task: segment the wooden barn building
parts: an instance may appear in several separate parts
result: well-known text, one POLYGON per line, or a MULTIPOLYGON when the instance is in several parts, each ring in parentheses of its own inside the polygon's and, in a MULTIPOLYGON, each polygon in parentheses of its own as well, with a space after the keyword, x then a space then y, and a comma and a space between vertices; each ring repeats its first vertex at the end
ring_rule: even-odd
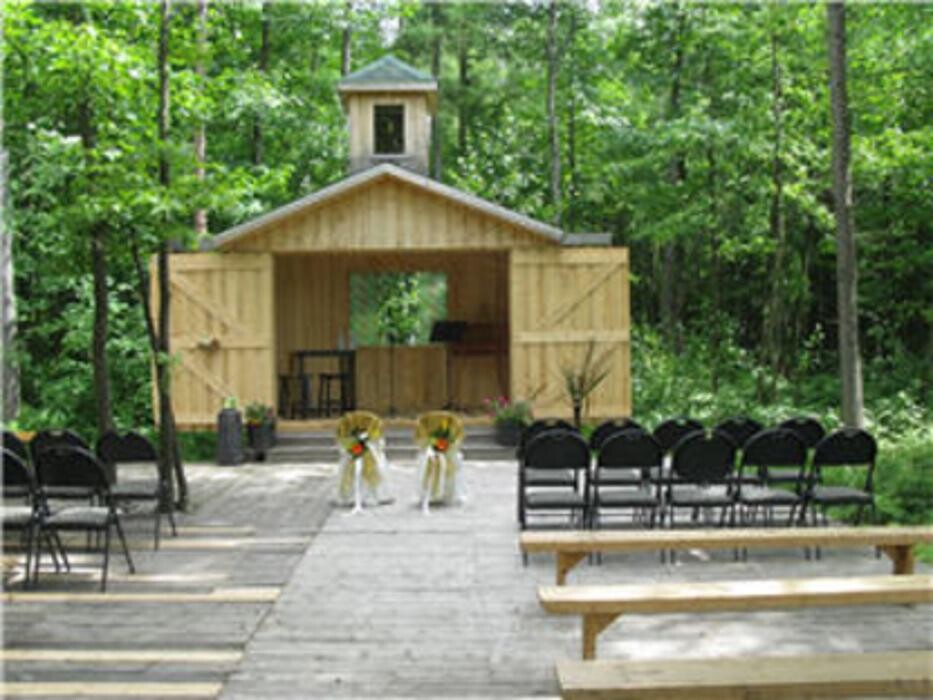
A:
POLYGON ((487 396, 531 399, 537 416, 571 414, 564 388, 563 368, 579 366, 589 347, 610 372, 589 403, 590 416, 627 416, 631 411, 628 250, 609 246, 608 235, 571 234, 427 177, 431 120, 436 108, 437 83, 431 77, 390 56, 343 78, 338 88, 349 122, 349 175, 340 181, 216 236, 206 251, 171 256, 171 348, 180 358, 173 377, 175 412, 180 428, 212 427, 225 397, 235 396, 241 406, 254 401, 277 407, 282 418, 326 416, 349 406, 402 415, 448 406, 461 410, 478 410, 487 396), (380 276, 426 273, 441 285, 436 308, 419 310, 431 314, 430 333, 387 341, 358 329, 373 320, 373 298, 380 276))

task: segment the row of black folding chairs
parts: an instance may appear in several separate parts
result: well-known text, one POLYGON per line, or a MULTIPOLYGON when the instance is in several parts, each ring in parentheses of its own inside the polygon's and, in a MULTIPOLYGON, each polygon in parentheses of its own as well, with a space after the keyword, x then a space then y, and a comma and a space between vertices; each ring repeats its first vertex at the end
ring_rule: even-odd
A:
MULTIPOLYGON (((25 584, 37 583, 43 542, 47 547, 56 571, 71 569, 58 532, 64 531, 86 531, 89 545, 92 532, 103 536, 101 588, 106 589, 111 529, 115 529, 121 541, 129 570, 134 571, 119 515, 119 508, 129 502, 152 501, 155 525, 154 546, 158 548, 161 529, 161 515, 166 485, 158 476, 157 454, 151 443, 138 433, 105 432, 96 445, 96 454, 92 453, 82 439, 70 430, 39 432, 27 447, 13 433, 3 432, 3 469, 4 498, 17 500, 18 504, 3 509, 4 531, 18 531, 23 535, 26 551, 25 584), (117 476, 119 464, 150 464, 156 473, 155 481, 120 483, 117 476), (76 501, 85 501, 80 505, 64 505, 76 501)), ((173 534, 178 534, 173 515, 169 509, 168 516, 173 534)))
POLYGON ((868 433, 858 430, 841 430, 817 440, 809 460, 807 440, 787 425, 807 424, 813 437, 812 419, 798 419, 767 431, 745 420, 732 420, 732 425, 748 424, 741 443, 720 426, 707 433, 695 420, 679 419, 662 423, 651 435, 631 420, 608 422, 595 429, 588 444, 570 425, 556 421, 538 427, 520 447, 518 518, 523 530, 527 525, 527 511, 569 511, 576 526, 600 527, 604 515, 617 511, 632 511, 645 525, 674 525, 677 508, 690 508, 694 518, 720 510, 719 524, 747 524, 761 509, 770 524, 775 508, 787 508, 789 524, 804 523, 808 512, 815 523, 818 509, 826 523, 826 506, 856 505, 858 520, 867 506, 874 516, 873 478, 877 444, 868 433), (823 471, 837 466, 864 467, 866 472, 863 488, 823 484, 823 471))

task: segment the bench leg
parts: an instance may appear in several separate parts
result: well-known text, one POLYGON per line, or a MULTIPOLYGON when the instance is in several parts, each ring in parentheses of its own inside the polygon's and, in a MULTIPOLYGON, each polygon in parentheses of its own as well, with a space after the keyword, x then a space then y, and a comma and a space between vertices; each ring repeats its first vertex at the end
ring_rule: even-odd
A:
POLYGON ((602 631, 616 620, 619 615, 615 614, 585 614, 583 617, 583 623, 582 658, 585 660, 591 660, 595 658, 597 637, 602 631))
POLYGON ((557 551, 556 572, 556 585, 560 586, 566 583, 567 573, 586 557, 586 553, 580 552, 569 552, 557 551))
POLYGON ((892 560, 893 568, 892 573, 896 575, 909 575, 914 573, 914 553, 911 545, 890 545, 879 548, 892 560))

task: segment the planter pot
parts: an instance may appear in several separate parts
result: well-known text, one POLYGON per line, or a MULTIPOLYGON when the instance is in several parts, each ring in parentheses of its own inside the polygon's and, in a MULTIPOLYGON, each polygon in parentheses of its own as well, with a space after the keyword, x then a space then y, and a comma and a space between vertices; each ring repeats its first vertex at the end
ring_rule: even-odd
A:
POLYGON ((506 421, 495 423, 495 439, 498 444, 504 446, 509 446, 513 447, 519 444, 522 432, 524 428, 523 424, 516 422, 506 421))
POLYGON ((221 465, 240 465, 243 461, 242 436, 242 419, 239 411, 231 408, 220 410, 217 421, 217 462, 221 465))
POLYGON ((274 435, 275 429, 274 425, 270 420, 265 422, 256 424, 247 424, 247 433, 248 443, 254 454, 255 460, 261 462, 265 460, 266 452, 274 445, 274 435))

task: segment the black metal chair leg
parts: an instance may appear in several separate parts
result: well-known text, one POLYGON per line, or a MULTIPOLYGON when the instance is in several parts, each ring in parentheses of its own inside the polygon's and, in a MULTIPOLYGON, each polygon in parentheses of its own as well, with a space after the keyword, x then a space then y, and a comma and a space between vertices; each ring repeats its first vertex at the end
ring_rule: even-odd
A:
POLYGON ((30 572, 32 563, 34 540, 38 538, 35 532, 35 526, 30 526, 25 530, 26 538, 26 553, 24 588, 29 588, 30 580, 30 572))
POLYGON ((171 508, 167 512, 167 516, 171 527, 173 538, 178 536, 176 524, 174 517, 173 511, 171 508))
POLYGON ((158 551, 160 542, 161 520, 161 508, 157 503, 156 507, 154 521, 155 521, 154 532, 154 550, 158 551))
POLYGON ((111 529, 109 525, 106 528, 104 535, 104 548, 101 573, 101 592, 106 591, 106 587, 109 565, 109 559, 111 539, 111 529))
MULTIPOLYGON (((122 527, 118 518, 115 518, 113 522, 116 527, 117 533, 123 549, 129 572, 131 573, 135 573, 135 569, 127 544, 122 527)), ((109 528, 108 530, 108 537, 109 535, 109 528)))

